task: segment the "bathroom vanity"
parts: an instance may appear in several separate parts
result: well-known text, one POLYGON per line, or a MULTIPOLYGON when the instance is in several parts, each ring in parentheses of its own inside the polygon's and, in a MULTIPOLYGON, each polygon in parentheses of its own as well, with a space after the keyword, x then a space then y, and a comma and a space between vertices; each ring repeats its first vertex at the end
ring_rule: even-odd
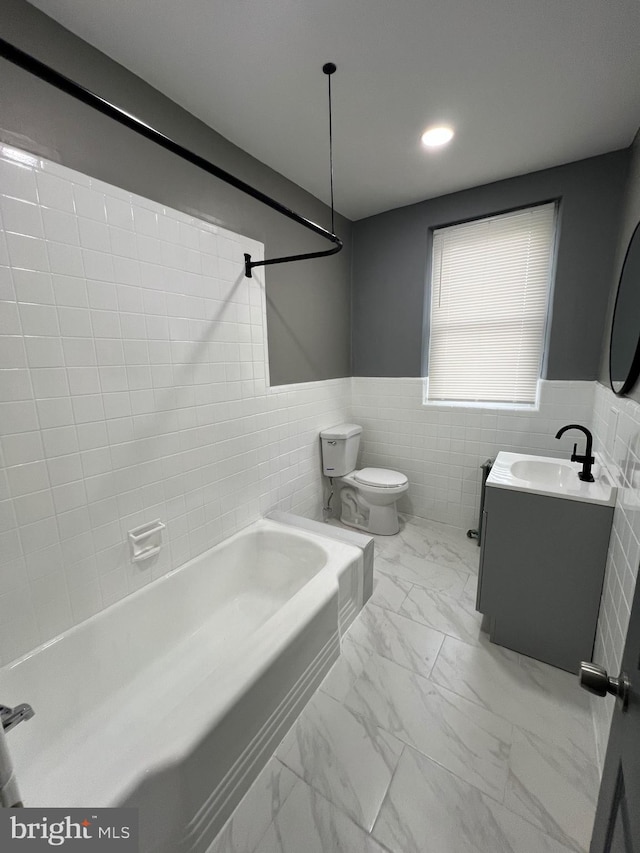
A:
POLYGON ((604 470, 600 471, 594 483, 581 482, 577 476, 580 466, 558 459, 500 452, 487 479, 482 531, 482 545, 476 608, 485 615, 491 641, 571 672, 577 672, 581 660, 591 661, 616 493, 604 470))

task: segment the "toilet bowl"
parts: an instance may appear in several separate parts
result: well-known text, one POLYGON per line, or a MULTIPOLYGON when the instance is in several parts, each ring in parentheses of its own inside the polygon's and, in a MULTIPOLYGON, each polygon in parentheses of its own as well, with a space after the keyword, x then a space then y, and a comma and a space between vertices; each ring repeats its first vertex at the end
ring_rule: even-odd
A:
POLYGON ((322 453, 323 473, 328 477, 337 479, 340 488, 341 522, 373 534, 392 535, 400 531, 396 505, 397 499, 408 490, 407 476, 395 471, 371 467, 355 469, 362 427, 356 424, 341 424, 320 432, 322 453))
POLYGON ((397 499, 408 490, 408 480, 406 476, 398 472, 387 469, 373 468, 365 468, 360 470, 356 470, 339 479, 343 487, 341 497, 343 509, 341 519, 343 523, 380 535, 394 535, 400 530, 396 504, 397 499), (355 500, 355 512, 348 513, 349 508, 353 509, 353 505, 349 500, 349 489, 355 500), (348 507, 345 511, 345 500, 348 507))

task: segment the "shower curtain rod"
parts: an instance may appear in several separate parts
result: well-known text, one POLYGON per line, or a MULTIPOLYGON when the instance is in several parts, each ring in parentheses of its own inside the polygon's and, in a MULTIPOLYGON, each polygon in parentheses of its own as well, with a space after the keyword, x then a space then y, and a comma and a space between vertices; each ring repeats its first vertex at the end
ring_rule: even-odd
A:
POLYGON ((162 147, 262 203, 288 218, 335 244, 331 249, 259 261, 251 261, 251 256, 245 253, 245 276, 251 277, 252 268, 328 256, 338 252, 344 247, 341 239, 326 229, 294 211, 247 183, 166 136, 139 119, 89 90, 0 37, 0 56, 79 100, 162 147))

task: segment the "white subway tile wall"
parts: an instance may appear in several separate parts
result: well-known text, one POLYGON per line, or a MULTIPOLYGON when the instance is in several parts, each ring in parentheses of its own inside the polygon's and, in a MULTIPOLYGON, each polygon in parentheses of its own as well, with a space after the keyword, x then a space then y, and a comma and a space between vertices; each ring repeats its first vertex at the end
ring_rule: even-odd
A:
MULTIPOLYGON (((605 666, 610 675, 617 676, 619 672, 640 560, 640 405, 632 400, 616 397, 609 389, 597 383, 596 389, 593 426, 596 448, 606 456, 608 466, 617 479, 618 491, 607 563, 593 660, 605 666)), ((611 719, 615 703, 612 697, 592 701, 595 724, 599 763, 602 769, 611 719)))
POLYGON ((399 502, 399 509, 410 514, 465 528, 477 528, 482 477, 479 465, 502 450, 565 457, 571 451, 575 438, 569 435, 560 441, 555 439, 556 432, 564 424, 575 422, 591 426, 595 382, 542 381, 539 410, 492 410, 463 406, 423 406, 423 379, 373 378, 353 377, 353 421, 362 425, 361 464, 396 469, 409 478, 409 492, 399 502))
POLYGON ((198 554, 275 507, 314 517, 321 516, 322 492, 318 431, 350 417, 350 379, 345 379, 269 389, 264 292, 259 270, 248 280, 243 275, 243 252, 261 257, 261 244, 46 161, 0 149, 0 638, 0 664, 7 663, 198 554), (126 531, 157 517, 167 523, 160 558, 131 564, 126 531))

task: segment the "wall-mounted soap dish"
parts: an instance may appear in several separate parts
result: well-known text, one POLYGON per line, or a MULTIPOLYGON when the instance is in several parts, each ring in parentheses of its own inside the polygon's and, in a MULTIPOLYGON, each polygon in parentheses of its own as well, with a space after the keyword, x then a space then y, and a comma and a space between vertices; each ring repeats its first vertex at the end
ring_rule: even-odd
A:
POLYGON ((129 531, 128 532, 131 554, 131 561, 135 563, 146 560, 160 553, 162 546, 162 531, 166 526, 159 518, 153 521, 139 526, 129 531))

